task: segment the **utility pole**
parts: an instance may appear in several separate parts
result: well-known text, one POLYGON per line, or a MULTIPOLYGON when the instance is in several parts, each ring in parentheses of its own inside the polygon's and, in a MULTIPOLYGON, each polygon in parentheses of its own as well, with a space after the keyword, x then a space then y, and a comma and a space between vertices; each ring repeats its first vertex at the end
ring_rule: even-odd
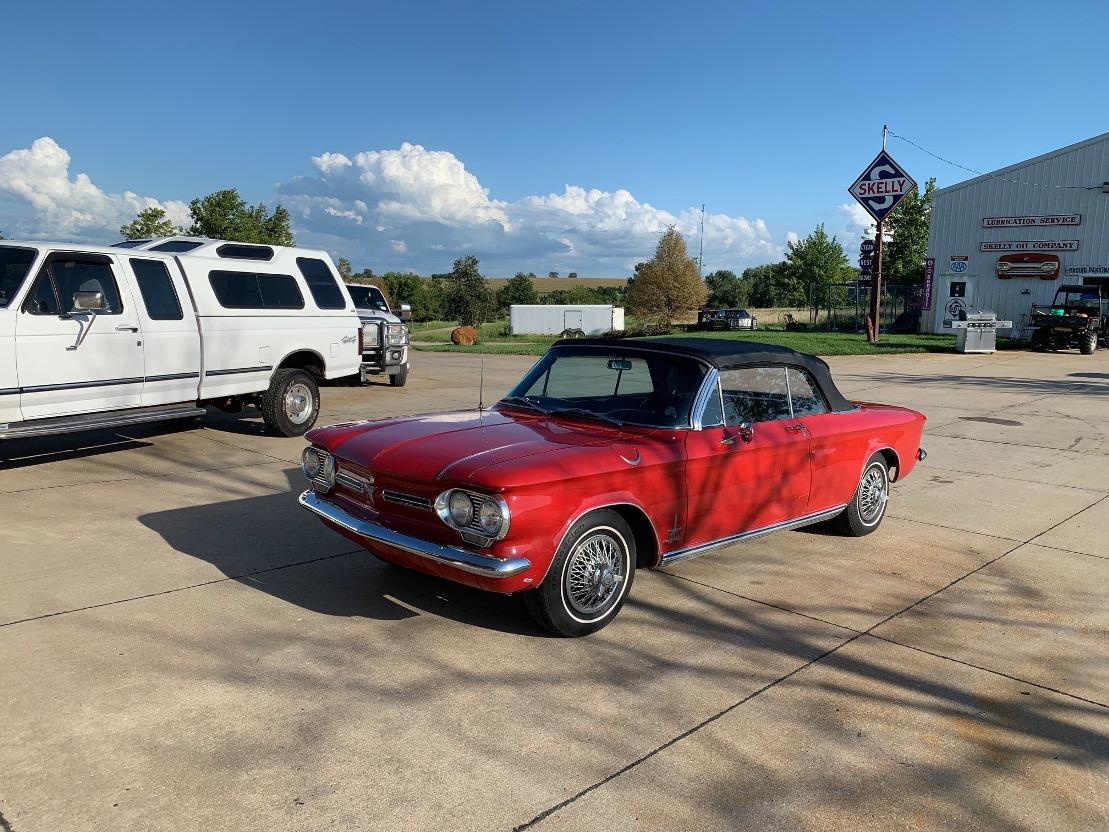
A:
POLYGON ((699 241, 698 274, 699 278, 702 278, 703 264, 703 253, 704 231, 704 226, 705 204, 703 203, 701 207, 701 217, 699 241))
MULTIPOLYGON (((880 326, 880 299, 882 275, 883 240, 883 220, 877 220, 876 227, 874 267, 872 278, 870 310, 867 322, 867 334, 869 343, 875 343, 879 342, 880 326)), ((888 130, 888 126, 883 124, 882 137, 882 150, 886 150, 888 130)))

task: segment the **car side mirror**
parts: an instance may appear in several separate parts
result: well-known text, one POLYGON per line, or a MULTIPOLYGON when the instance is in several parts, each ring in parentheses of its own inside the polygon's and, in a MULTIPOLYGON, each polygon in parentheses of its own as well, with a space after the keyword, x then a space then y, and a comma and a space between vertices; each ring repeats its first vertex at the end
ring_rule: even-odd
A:
POLYGON ((73 294, 71 312, 87 312, 95 314, 104 310, 103 292, 98 291, 78 291, 73 294))
POLYGON ((401 303, 399 309, 399 317, 401 321, 406 322, 411 321, 412 315, 410 303, 401 303))

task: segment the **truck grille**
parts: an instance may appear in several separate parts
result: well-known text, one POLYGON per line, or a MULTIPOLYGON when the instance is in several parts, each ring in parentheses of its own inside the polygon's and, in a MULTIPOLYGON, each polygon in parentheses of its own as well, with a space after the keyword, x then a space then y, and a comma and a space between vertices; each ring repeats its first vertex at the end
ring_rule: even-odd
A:
POLYGON ((385 489, 381 493, 384 500, 397 504, 428 511, 432 510, 432 499, 397 491, 385 489))

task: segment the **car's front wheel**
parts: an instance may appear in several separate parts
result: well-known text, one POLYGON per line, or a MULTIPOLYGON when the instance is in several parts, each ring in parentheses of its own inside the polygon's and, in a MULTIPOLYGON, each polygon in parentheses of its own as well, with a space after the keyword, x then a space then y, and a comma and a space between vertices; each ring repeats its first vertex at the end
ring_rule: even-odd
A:
POLYGON ((876 530, 883 519, 890 492, 890 479, 888 467, 882 454, 876 453, 867 462, 853 497, 842 513, 836 517, 834 522, 842 533, 852 536, 865 536, 876 530))
POLYGON ((287 368, 274 371, 269 388, 262 394, 261 407, 264 422, 270 430, 279 435, 289 437, 301 436, 314 425, 319 414, 320 400, 318 387, 313 377, 303 370, 287 368))
POLYGON ((564 538, 542 584, 524 595, 529 612, 539 625, 558 635, 576 637, 593 633, 605 626, 616 616, 628 595, 634 578, 636 559, 636 547, 632 530, 619 514, 611 510, 602 509, 588 514, 575 523, 564 538))
POLYGON ((409 364, 405 363, 397 373, 389 377, 390 384, 395 387, 402 387, 406 384, 409 372, 409 364))

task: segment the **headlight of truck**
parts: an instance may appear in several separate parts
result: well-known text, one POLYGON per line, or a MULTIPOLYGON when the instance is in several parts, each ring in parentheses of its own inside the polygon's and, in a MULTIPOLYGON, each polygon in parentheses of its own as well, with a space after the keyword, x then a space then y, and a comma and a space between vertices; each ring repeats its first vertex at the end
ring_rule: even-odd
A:
POLYGON ((379 324, 374 322, 362 323, 363 343, 367 347, 379 345, 380 339, 380 335, 379 324))
POLYGON ((1040 264, 1040 270, 1046 273, 1056 271, 1058 264, 1054 262, 1045 262, 1040 264))
POLYGON ((407 327, 402 324, 388 324, 386 330, 386 338, 388 346, 405 346, 408 342, 408 334, 407 327))

